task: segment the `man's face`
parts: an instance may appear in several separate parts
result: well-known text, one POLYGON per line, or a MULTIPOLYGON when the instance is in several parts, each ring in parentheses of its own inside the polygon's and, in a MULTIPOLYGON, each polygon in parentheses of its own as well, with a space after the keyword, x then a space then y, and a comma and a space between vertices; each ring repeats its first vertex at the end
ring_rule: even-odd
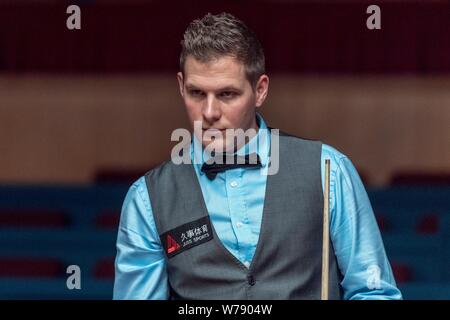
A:
POLYGON ((232 57, 226 56, 206 63, 200 62, 191 56, 187 56, 184 67, 184 76, 180 71, 177 75, 181 92, 192 127, 195 121, 202 121, 202 133, 203 139, 195 132, 199 141, 202 141, 203 145, 216 150, 230 151, 233 141, 226 141, 225 129, 258 129, 255 116, 256 108, 261 106, 267 95, 269 79, 265 74, 261 76, 254 91, 246 77, 244 65, 232 57), (214 136, 219 135, 218 139, 207 139, 212 129, 216 130, 214 136))

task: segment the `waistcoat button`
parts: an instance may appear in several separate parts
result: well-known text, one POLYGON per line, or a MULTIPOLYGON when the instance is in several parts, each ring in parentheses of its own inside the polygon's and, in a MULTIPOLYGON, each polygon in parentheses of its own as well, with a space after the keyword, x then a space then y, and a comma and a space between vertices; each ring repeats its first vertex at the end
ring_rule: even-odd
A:
POLYGON ((256 281, 253 275, 248 275, 247 278, 248 284, 251 286, 255 285, 256 281))

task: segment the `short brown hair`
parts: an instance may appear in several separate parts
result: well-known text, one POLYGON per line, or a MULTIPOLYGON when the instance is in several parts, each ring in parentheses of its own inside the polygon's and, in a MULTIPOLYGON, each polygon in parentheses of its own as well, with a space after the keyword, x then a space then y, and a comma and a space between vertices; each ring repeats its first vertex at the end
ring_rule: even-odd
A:
POLYGON ((206 62, 225 56, 232 56, 244 64, 247 78, 254 88, 259 78, 259 77, 265 73, 265 59, 263 49, 255 34, 240 20, 228 13, 223 13, 216 15, 208 13, 203 18, 192 21, 187 28, 181 43, 182 48, 180 56, 180 70, 184 73, 184 65, 188 56, 193 56, 197 61, 206 62))

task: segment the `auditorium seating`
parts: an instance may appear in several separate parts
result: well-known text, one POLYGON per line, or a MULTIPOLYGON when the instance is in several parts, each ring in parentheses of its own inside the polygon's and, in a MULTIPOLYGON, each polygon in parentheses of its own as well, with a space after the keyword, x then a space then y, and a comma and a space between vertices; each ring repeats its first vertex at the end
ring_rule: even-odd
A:
MULTIPOLYGON (((128 184, 104 183, 88 186, 0 186, 0 299, 112 299, 114 272, 115 244, 122 203, 129 186, 128 184), (67 269, 71 265, 78 265, 81 269, 81 290, 69 290, 66 285, 67 269)), ((450 299, 450 186, 413 186, 398 185, 387 188, 376 188, 368 190, 397 282, 406 299, 450 299)))
POLYGON ((405 171, 401 171, 393 174, 391 180, 391 185, 442 185, 447 186, 450 184, 450 172, 443 172, 437 173, 439 172, 431 173, 427 172, 405 171))
POLYGON ((115 246, 119 213, 128 185, 105 184, 91 187, 33 186, 20 186, 0 187, 0 299, 11 298, 42 299, 47 298, 70 299, 112 299, 113 279, 113 259, 116 253, 115 246), (69 265, 78 265, 81 270, 81 290, 68 290, 66 284, 67 276, 66 270, 69 265))

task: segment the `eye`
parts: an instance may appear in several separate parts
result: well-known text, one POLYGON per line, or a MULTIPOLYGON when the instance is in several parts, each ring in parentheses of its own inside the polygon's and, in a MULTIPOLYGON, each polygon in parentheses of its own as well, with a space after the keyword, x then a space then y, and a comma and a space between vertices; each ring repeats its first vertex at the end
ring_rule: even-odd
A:
POLYGON ((189 94, 194 97, 200 97, 204 96, 204 93, 200 90, 195 89, 193 90, 189 90, 189 94))
POLYGON ((222 98, 231 99, 229 98, 233 98, 238 95, 236 94, 238 93, 231 91, 223 91, 225 92, 221 92, 219 96, 222 98))

